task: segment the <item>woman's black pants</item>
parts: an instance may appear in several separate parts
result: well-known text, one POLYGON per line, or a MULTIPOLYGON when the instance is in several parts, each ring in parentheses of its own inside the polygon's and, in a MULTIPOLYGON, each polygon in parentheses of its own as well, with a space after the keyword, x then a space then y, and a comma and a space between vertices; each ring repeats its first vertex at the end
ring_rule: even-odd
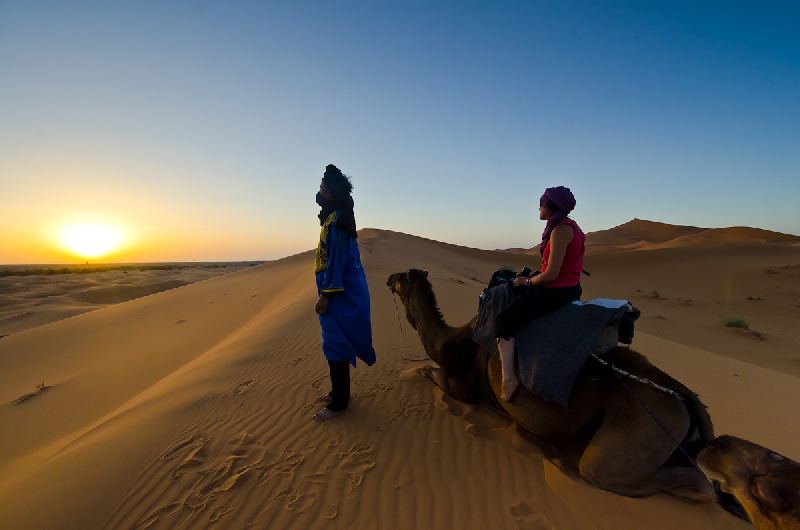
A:
POLYGON ((579 300, 582 292, 580 284, 574 286, 559 288, 549 288, 537 285, 529 287, 519 287, 520 294, 504 309, 497 314, 495 323, 496 327, 496 338, 507 339, 516 336, 516 332, 526 324, 536 318, 574 301, 579 300))
POLYGON ((327 406, 328 409, 338 412, 347 408, 350 394, 349 362, 345 361, 328 361, 330 372, 330 376, 332 384, 332 390, 330 393, 332 400, 327 406))

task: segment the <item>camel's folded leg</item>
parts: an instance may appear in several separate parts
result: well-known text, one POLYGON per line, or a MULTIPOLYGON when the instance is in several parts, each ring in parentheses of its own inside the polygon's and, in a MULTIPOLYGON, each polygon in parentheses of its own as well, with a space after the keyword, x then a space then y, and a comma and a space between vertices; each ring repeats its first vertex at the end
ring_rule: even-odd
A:
POLYGON ((469 403, 473 402, 472 393, 464 389, 465 385, 461 380, 450 377, 443 369, 434 367, 429 364, 420 368, 420 373, 431 380, 435 384, 442 389, 444 393, 457 400, 465 403, 469 403))
POLYGON ((690 425, 690 418, 684 406, 679 400, 655 390, 639 387, 636 391, 651 408, 668 432, 664 431, 643 408, 628 395, 622 395, 619 404, 605 407, 606 415, 583 455, 579 465, 581 476, 588 482, 603 489, 627 496, 636 497, 646 496, 663 491, 698 501, 710 502, 716 499, 712 486, 699 469, 689 466, 679 467, 663 465, 675 450, 674 440, 684 440, 690 425))

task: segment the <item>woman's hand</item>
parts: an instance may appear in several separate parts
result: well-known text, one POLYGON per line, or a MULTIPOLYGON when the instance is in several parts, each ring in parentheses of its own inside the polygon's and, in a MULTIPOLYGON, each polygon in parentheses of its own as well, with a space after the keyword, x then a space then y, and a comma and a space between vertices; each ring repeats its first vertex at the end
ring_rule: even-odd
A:
POLYGON ((329 302, 329 298, 323 294, 319 298, 316 304, 315 308, 316 314, 323 315, 327 314, 327 307, 329 302))
POLYGON ((531 284, 530 282, 531 278, 527 277, 517 276, 512 282, 513 285, 517 287, 522 286, 530 286, 531 284))

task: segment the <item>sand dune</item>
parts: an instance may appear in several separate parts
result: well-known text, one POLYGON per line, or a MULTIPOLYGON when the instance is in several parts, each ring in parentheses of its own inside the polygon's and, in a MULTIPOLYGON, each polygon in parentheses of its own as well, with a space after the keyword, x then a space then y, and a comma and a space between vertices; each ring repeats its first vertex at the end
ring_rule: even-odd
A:
MULTIPOLYGON (((683 226, 638 219, 633 220, 607 230, 586 233, 587 251, 591 254, 613 250, 652 250, 662 248, 676 248, 711 245, 723 243, 771 243, 800 244, 800 236, 747 227, 733 227, 712 229, 690 226, 683 226)), ((533 254, 538 253, 538 246, 530 249, 509 249, 515 253, 533 254)))
MULTIPOLYGON (((528 263, 531 256, 475 250, 381 230, 365 230, 359 239, 372 297, 374 337, 379 362, 370 369, 361 364, 352 373, 354 398, 349 412, 323 425, 311 421, 316 395, 327 390, 327 366, 320 350, 320 330, 312 307, 316 298, 311 252, 100 309, 0 339, 0 424, 7 435, 0 438, 0 528, 347 528, 718 529, 750 528, 715 505, 696 505, 664 494, 638 500, 621 497, 582 484, 558 470, 538 447, 487 408, 455 402, 415 373, 420 363, 404 361, 400 355, 425 356, 418 339, 403 318, 402 344, 394 302, 384 285, 389 274, 412 267, 428 269, 447 321, 459 325, 474 315, 481 286, 499 265, 528 263), (34 396, 15 406, 10 403, 29 392, 34 396)), ((713 331, 689 320, 673 330, 642 318, 642 328, 652 324, 651 334, 639 330, 633 346, 694 389, 709 406, 718 432, 742 436, 798 459, 800 388, 794 375, 744 362, 759 355, 762 342, 741 336, 717 322, 713 331), (718 331, 740 345, 736 359, 715 354, 685 339, 718 331)), ((671 319, 687 307, 703 315, 715 302, 717 285, 688 275, 669 278, 677 263, 730 264, 728 253, 748 258, 735 262, 731 271, 761 270, 747 288, 767 289, 776 282, 781 286, 763 302, 787 313, 768 330, 772 343, 796 344, 796 293, 800 291, 800 249, 784 246, 755 258, 743 248, 711 248, 701 257, 686 254, 692 249, 669 249, 595 257, 585 291, 591 296, 634 297, 636 289, 659 289, 665 299, 648 299, 642 291, 635 303, 661 309, 671 319), (680 289, 691 289, 697 306, 679 303, 680 289)))
POLYGON ((650 250, 660 248, 675 248, 691 246, 718 245, 724 243, 795 243, 800 241, 800 237, 771 231, 746 227, 731 227, 729 228, 711 229, 680 237, 661 243, 645 245, 639 248, 650 250))
MULTIPOLYGON (((172 269, 158 268, 151 265, 143 267, 125 266, 125 270, 102 270, 108 266, 97 265, 86 268, 72 268, 82 272, 30 275, 12 275, 35 267, 30 266, 18 266, 3 270, 12 274, 0 277, 0 336, 6 336, 110 305, 153 294, 224 274, 247 267, 246 263, 226 264, 226 268, 218 268, 208 264, 201 266, 177 266, 172 269)), ((69 271, 59 266, 51 266, 52 271, 69 271)))
POLYGON ((639 219, 635 219, 607 230, 587 233, 586 243, 587 247, 596 246, 625 246, 638 244, 643 241, 650 244, 657 243, 663 243, 681 237, 698 233, 707 230, 699 227, 674 225, 639 219))
POLYGON ((114 304, 146 296, 167 290, 190 284, 181 280, 167 280, 167 281, 146 285, 120 285, 112 287, 94 289, 70 295, 71 298, 84 302, 95 304, 114 304))

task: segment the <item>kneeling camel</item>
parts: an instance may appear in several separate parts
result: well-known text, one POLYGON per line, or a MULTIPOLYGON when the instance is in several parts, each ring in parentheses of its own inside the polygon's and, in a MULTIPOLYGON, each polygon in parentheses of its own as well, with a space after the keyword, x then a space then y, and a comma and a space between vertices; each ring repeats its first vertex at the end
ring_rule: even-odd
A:
POLYGON ((589 484, 624 496, 639 497, 664 491, 699 501, 715 500, 713 487, 700 470, 679 458, 671 458, 676 449, 676 439, 693 457, 707 441, 713 438, 713 427, 706 408, 692 391, 649 363, 645 357, 626 347, 616 347, 603 357, 620 368, 680 393, 682 400, 635 381, 627 383, 658 418, 669 434, 664 431, 602 365, 590 359, 581 370, 567 407, 548 402, 521 386, 510 402, 501 402, 501 368, 500 361, 472 340, 472 321, 460 327, 448 327, 441 313, 426 271, 412 269, 406 272, 392 274, 386 283, 390 290, 398 294, 404 306, 407 320, 418 333, 428 355, 440 367, 425 366, 420 371, 451 397, 464 402, 476 402, 484 396, 503 408, 509 417, 522 427, 557 446, 561 443, 585 442, 586 446, 577 464, 580 475, 589 484))

